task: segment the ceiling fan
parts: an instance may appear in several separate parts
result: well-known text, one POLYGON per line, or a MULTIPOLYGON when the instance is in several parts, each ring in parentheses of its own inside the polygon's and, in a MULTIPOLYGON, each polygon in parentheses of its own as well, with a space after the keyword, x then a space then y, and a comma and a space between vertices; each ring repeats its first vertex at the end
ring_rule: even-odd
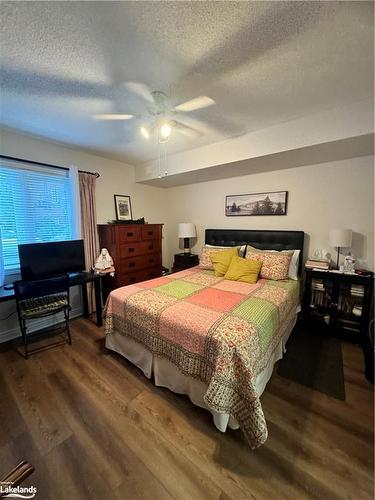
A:
POLYGON ((163 91, 151 91, 145 84, 134 82, 128 82, 124 84, 127 90, 137 95, 146 101, 147 116, 136 115, 128 113, 96 114, 92 117, 97 120, 130 120, 134 118, 145 119, 139 128, 140 132, 145 139, 149 139, 153 134, 156 135, 159 143, 164 143, 168 141, 171 135, 173 130, 180 132, 186 136, 199 135, 206 126, 202 122, 183 115, 184 114, 211 106, 216 104, 214 100, 207 96, 200 96, 175 106, 173 106, 168 96, 163 91), (178 120, 174 118, 179 114, 178 120))

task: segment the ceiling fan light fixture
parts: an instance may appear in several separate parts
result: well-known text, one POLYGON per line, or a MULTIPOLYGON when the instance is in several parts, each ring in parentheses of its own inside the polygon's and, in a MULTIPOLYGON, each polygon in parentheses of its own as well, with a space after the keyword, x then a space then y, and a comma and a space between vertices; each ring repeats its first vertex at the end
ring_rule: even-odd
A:
POLYGON ((149 139, 150 137, 150 133, 149 129, 145 126, 141 126, 140 129, 140 131, 142 135, 145 139, 149 139))
POLYGON ((170 137, 172 130, 172 128, 170 124, 169 123, 165 123, 160 127, 159 132, 162 139, 167 139, 170 137))

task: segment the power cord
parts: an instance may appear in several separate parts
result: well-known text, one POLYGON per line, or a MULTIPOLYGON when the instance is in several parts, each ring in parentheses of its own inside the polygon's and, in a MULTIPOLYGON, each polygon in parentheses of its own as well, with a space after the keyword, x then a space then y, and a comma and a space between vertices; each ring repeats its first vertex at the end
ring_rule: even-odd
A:
MULTIPOLYGON (((9 283, 2 285, 0 288, 3 288, 5 290, 12 290, 13 288, 13 283, 9 283)), ((4 321, 11 317, 11 316, 17 312, 17 310, 14 310, 14 311, 10 313, 6 316, 4 317, 0 317, 0 321, 4 321)))
POLYGON ((371 319, 370 323, 369 324, 369 337, 373 348, 374 346, 374 319, 371 319))

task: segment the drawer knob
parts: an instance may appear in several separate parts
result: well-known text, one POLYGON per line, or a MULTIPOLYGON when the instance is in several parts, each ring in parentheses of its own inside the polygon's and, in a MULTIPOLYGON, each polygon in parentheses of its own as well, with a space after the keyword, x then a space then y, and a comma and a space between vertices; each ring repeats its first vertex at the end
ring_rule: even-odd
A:
POLYGON ((130 262, 129 265, 129 267, 134 267, 135 265, 135 263, 134 262, 130 262))
POLYGON ((153 245, 149 245, 148 249, 151 250, 153 249, 153 245))
POLYGON ((148 233, 149 236, 152 236, 153 234, 152 230, 151 232, 150 230, 148 233))
POLYGON ((127 235, 129 237, 133 236, 133 233, 132 232, 128 232, 127 235))
POLYGON ((135 249, 134 248, 130 248, 128 249, 129 253, 134 252, 135 249))
POLYGON ((154 259, 149 259, 149 263, 153 263, 154 261, 154 259))

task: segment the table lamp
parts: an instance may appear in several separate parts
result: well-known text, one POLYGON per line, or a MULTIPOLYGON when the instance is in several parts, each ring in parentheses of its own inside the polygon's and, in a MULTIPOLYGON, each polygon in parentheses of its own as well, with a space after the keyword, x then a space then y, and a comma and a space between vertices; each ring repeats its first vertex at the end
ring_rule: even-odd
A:
POLYGON ((184 239, 184 253, 186 254, 190 254, 190 238, 195 238, 196 236, 196 229, 194 224, 192 223, 180 223, 178 226, 178 237, 184 239))
POLYGON ((352 229, 332 229, 329 234, 329 246, 337 248, 337 261, 336 266, 339 270, 339 264, 340 252, 341 248, 346 248, 351 247, 352 241, 352 229))

